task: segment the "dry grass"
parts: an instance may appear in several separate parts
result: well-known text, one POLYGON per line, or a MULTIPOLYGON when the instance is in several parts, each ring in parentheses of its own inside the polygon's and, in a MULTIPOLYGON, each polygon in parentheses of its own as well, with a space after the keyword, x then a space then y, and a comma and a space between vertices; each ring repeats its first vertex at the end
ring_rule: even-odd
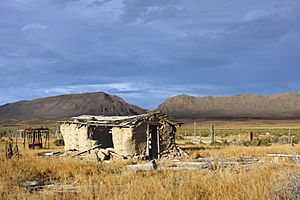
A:
MULTIPOLYGON (((124 167, 128 162, 119 162, 111 164, 102 164, 86 163, 76 159, 40 158, 33 155, 35 154, 27 154, 21 158, 7 161, 1 157, 0 168, 0 199, 104 199, 213 199, 272 199, 276 193, 276 185, 286 185, 287 177, 296 172, 299 168, 292 163, 278 164, 267 164, 257 165, 249 170, 242 169, 238 171, 192 171, 188 170, 184 171, 161 171, 133 172, 125 170, 124 167), (26 181, 31 181, 36 180, 46 184, 49 183, 54 183, 75 184, 77 191, 70 191, 66 190, 58 192, 50 191, 31 191, 21 185, 26 181)), ((263 153, 275 151, 262 147, 227 147, 229 148, 219 150, 215 149, 205 150, 213 156, 228 155, 234 154, 239 156, 238 151, 243 151, 245 156, 262 149, 263 153)), ((286 149, 286 146, 281 146, 278 151, 286 149)))
MULTIPOLYGON (((300 127, 300 119, 295 119, 275 120, 262 120, 247 119, 243 120, 194 120, 197 122, 197 126, 199 126, 202 128, 210 128, 213 123, 216 127, 223 129, 238 129, 242 128, 255 129, 265 129, 270 128, 274 129, 287 128, 299 129, 300 127)), ((183 128, 193 128, 193 125, 194 127, 193 121, 187 121, 183 126, 183 128)))
MULTIPOLYGON (((289 199, 281 189, 278 193, 278 186, 288 185, 289 177, 299 172, 298 166, 291 162, 280 163, 258 164, 246 169, 242 169, 231 171, 199 171, 183 170, 177 171, 165 170, 159 171, 133 172, 125 170, 124 167, 129 162, 121 162, 109 164, 102 164, 86 163, 76 159, 62 159, 40 158, 36 156, 38 152, 45 150, 31 150, 20 148, 23 158, 6 161, 3 157, 3 147, 0 142, 0 199, 116 199, 204 199, 227 200, 236 199, 274 199, 275 195, 279 195, 284 199, 289 199), (75 186, 76 190, 70 191, 65 188, 63 190, 49 191, 45 190, 39 191, 33 191, 21 185, 25 182, 35 180, 45 184, 53 183, 70 184, 75 186)), ((263 157, 269 153, 277 153, 300 154, 300 145, 291 146, 291 145, 254 146, 247 147, 243 146, 224 146, 192 145, 181 143, 181 147, 189 149, 192 158, 196 158, 200 156, 207 157, 227 157, 234 158, 242 156, 251 157, 263 157)), ((217 128, 266 128, 270 127, 274 128, 278 127, 283 128, 300 128, 299 124, 297 120, 263 122, 259 121, 221 122, 203 122, 200 126, 209 128, 210 124, 215 124, 217 128)), ((63 150, 60 148, 55 148, 54 151, 63 150)), ((193 126, 187 125, 186 127, 191 129, 193 126)))
POLYGON ((185 145, 184 144, 183 149, 187 149, 185 150, 190 153, 192 158, 205 157, 243 157, 241 156, 248 157, 263 157, 267 155, 265 154, 300 154, 300 145, 298 144, 294 146, 293 146, 289 144, 283 145, 278 145, 274 144, 271 146, 248 146, 250 147, 244 146, 220 146, 198 145, 185 145))

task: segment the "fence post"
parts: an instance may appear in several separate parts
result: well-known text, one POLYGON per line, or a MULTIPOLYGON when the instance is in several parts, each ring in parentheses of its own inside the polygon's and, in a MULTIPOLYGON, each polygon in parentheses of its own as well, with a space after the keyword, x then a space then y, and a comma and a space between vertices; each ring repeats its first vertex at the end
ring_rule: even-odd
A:
POLYGON ((215 129, 213 124, 211 127, 210 133, 211 135, 211 144, 214 143, 215 139, 215 129))
POLYGON ((8 159, 8 143, 6 139, 5 142, 5 158, 8 159))
POLYGON ((202 142, 202 130, 200 128, 199 135, 199 144, 203 143, 202 142))
POLYGON ((254 132, 250 131, 250 141, 253 141, 253 133, 254 132))
POLYGON ((194 137, 193 141, 195 144, 196 140, 196 122, 194 120, 194 137))
POLYGON ((291 143, 291 129, 289 129, 288 136, 288 143, 291 143))

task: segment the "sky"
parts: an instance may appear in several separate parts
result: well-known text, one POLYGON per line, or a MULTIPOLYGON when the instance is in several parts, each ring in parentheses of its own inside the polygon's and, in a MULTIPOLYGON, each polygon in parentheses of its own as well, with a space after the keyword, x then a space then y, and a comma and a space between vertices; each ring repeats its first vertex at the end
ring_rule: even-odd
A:
POLYGON ((244 94, 272 94, 300 90, 300 0, 253 0, 249 1, 233 0, 39 0, 0 0, 0 104, 22 100, 64 94, 102 91, 120 96, 129 102, 150 109, 154 109, 167 98, 184 93, 199 96, 218 96, 244 94))

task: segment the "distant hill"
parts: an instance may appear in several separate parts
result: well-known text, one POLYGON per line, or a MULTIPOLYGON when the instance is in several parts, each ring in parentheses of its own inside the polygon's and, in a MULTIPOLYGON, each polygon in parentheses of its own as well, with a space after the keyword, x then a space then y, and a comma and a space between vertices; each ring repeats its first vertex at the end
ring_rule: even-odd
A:
POLYGON ((256 94, 231 96, 217 97, 210 96, 206 97, 200 97, 185 95, 185 94, 173 97, 167 100, 157 108, 159 110, 173 117, 181 119, 204 119, 245 118, 255 118, 278 119, 300 118, 300 93, 288 93, 272 95, 254 95, 256 94))
POLYGON ((88 114, 91 115, 132 115, 144 113, 147 111, 134 105, 128 103, 119 97, 101 92, 96 93, 91 93, 77 94, 63 95, 36 99, 28 101, 21 101, 0 106, 0 121, 15 120, 58 120, 80 115, 88 114))

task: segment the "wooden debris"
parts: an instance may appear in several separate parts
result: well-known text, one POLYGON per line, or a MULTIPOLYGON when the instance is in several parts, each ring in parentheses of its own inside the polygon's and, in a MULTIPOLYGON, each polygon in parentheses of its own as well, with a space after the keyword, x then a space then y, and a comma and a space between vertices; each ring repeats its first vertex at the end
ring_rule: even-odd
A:
POLYGON ((250 164, 251 164, 261 161, 257 158, 253 157, 239 157, 241 158, 237 159, 237 163, 238 162, 243 165, 250 164))
POLYGON ((293 158, 300 158, 300 155, 298 154, 268 154, 265 156, 272 157, 285 157, 288 158, 286 157, 293 158))
POLYGON ((298 154, 267 154, 266 156, 274 158, 275 162, 278 162, 280 158, 282 159, 287 158, 292 159, 295 163, 300 164, 300 155, 298 154))
POLYGON ((21 156, 17 143, 16 142, 16 146, 13 146, 13 140, 9 139, 10 140, 6 140, 5 143, 5 158, 8 159, 12 159, 12 158, 21 156))
POLYGON ((92 150, 94 150, 101 147, 101 143, 100 145, 98 145, 94 147, 87 150, 81 152, 73 156, 74 157, 87 153, 92 150))

